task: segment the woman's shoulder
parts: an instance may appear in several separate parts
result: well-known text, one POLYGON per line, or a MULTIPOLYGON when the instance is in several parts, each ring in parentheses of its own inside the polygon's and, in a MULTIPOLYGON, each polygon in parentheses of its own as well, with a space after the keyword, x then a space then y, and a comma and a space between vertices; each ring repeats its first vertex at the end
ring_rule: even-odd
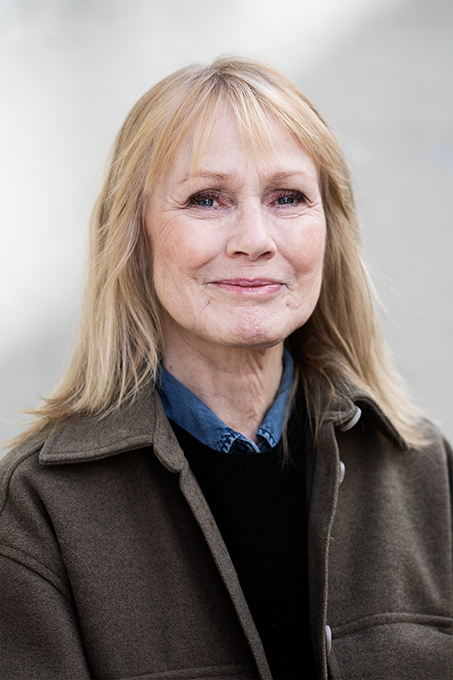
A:
POLYGON ((127 403, 103 417, 95 416, 79 416, 44 428, 36 434, 32 434, 11 450, 0 461, 0 512, 5 500, 12 479, 41 484, 49 477, 54 476, 58 468, 62 475, 63 468, 69 474, 74 465, 103 461, 106 468, 112 460, 120 454, 152 448, 160 462, 170 470, 177 471, 184 467, 185 459, 180 450, 164 412, 157 393, 153 391, 145 390, 132 403, 127 403))
POLYGON ((408 441, 369 400, 357 400, 362 413, 354 426, 349 429, 337 428, 336 437, 338 444, 340 458, 345 465, 350 481, 354 478, 354 486, 367 489, 375 488, 386 493, 397 488, 407 490, 408 495, 416 490, 419 498, 432 498, 442 492, 444 500, 451 504, 453 496, 453 453, 451 445, 441 432, 438 426, 428 419, 421 419, 416 426, 419 444, 415 445, 408 441))
POLYGON ((446 466, 449 478, 451 495, 453 500, 453 449, 451 444, 436 425, 428 420, 424 420, 427 434, 427 442, 420 450, 420 454, 425 457, 429 457, 434 464, 446 466))
POLYGON ((409 425, 409 418, 405 430, 399 427, 398 423, 388 415, 387 411, 373 396, 363 389, 351 383, 343 383, 335 392, 331 417, 338 431, 366 432, 371 436, 380 436, 388 441, 388 446, 395 447, 402 451, 424 453, 432 456, 438 455, 452 459, 452 447, 438 426, 431 420, 415 410, 409 425))
POLYGON ((19 475, 23 473, 26 477, 39 469, 39 454, 50 432, 44 430, 39 433, 31 436, 21 443, 9 450, 0 460, 0 512, 4 504, 4 502, 12 476, 19 471, 19 475))

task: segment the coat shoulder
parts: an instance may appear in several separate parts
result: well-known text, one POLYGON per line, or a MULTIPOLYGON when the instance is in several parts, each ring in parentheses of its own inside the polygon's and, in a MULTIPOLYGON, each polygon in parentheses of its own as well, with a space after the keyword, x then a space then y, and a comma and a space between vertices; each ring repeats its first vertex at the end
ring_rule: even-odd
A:
POLYGON ((0 515, 4 509, 7 500, 12 477, 15 476, 28 478, 30 474, 33 470, 37 472, 39 468, 39 455, 45 440, 45 436, 41 435, 32 438, 13 448, 4 455, 0 461, 0 515))

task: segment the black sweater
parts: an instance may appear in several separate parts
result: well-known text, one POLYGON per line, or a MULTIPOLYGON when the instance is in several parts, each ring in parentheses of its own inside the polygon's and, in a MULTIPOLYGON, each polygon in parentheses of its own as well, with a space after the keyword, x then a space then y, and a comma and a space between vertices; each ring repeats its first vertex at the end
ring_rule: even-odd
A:
POLYGON ((210 449, 172 422, 172 427, 209 504, 228 549, 263 644, 273 677, 282 680, 302 679, 313 680, 316 676, 310 638, 308 595, 306 517, 304 457, 307 443, 306 430, 290 426, 288 437, 289 460, 285 463, 282 443, 261 453, 227 454, 210 449))

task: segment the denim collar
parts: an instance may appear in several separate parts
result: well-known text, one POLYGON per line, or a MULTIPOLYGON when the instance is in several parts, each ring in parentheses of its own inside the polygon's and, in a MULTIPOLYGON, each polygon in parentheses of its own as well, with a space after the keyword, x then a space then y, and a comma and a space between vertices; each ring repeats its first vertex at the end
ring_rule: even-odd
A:
POLYGON ((283 372, 281 381, 275 401, 269 410, 257 432, 258 444, 226 425, 209 407, 176 379, 160 363, 156 385, 167 417, 181 427, 198 440, 212 449, 225 453, 239 454, 246 453, 257 453, 275 446, 280 440, 289 410, 287 407, 294 380, 294 363, 289 351, 285 348, 283 358, 283 372))

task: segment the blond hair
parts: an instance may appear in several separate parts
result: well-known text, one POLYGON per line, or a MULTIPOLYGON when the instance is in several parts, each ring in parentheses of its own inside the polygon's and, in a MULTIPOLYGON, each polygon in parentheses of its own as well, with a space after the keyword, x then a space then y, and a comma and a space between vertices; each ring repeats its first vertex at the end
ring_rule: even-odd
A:
POLYGON ((145 382, 154 380, 162 346, 158 311, 153 291, 151 261, 143 223, 144 213, 154 181, 167 173, 177 151, 188 138, 192 139, 193 167, 199 162, 219 105, 229 104, 243 139, 252 150, 269 152, 267 131, 270 118, 276 119, 290 131, 319 166, 320 184, 327 224, 327 240, 320 297, 310 320, 287 339, 316 419, 320 423, 328 405, 321 395, 344 383, 356 383, 373 397, 403 436, 415 446, 423 440, 416 426, 419 414, 406 397, 399 377, 390 359, 375 317, 367 274, 360 253, 360 239, 348 168, 335 137, 317 110, 292 82, 268 65, 247 58, 219 57, 209 66, 188 66, 165 78, 143 95, 130 112, 116 139, 108 174, 94 210, 91 225, 90 257, 79 343, 67 372, 53 394, 33 413, 40 418, 17 440, 23 440, 49 423, 61 422, 73 415, 105 415, 136 395, 145 382))

